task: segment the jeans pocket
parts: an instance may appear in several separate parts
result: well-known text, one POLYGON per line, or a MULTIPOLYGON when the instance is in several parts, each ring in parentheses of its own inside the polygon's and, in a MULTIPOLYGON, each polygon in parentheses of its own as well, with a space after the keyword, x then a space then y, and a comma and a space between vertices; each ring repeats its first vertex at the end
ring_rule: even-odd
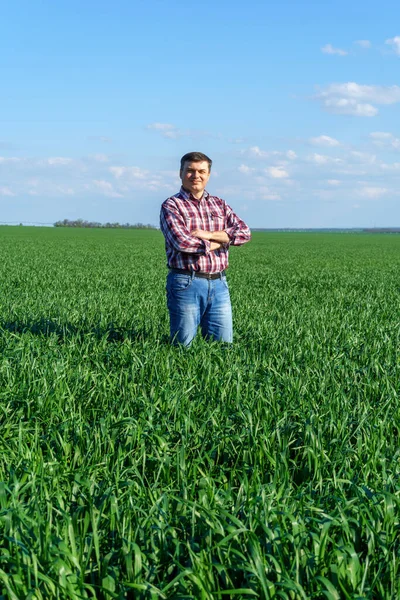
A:
POLYGON ((222 282, 227 289, 229 289, 228 282, 226 276, 222 276, 222 282))
POLYGON ((175 292, 177 293, 185 290, 191 287, 192 279, 191 275, 171 273, 168 277, 167 289, 168 289, 174 293, 175 292))

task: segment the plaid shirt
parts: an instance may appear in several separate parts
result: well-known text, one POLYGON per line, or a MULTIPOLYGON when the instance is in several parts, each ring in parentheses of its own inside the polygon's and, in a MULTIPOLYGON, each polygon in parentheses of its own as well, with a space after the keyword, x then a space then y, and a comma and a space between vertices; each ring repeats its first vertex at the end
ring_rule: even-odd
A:
POLYGON ((180 192, 164 201, 161 208, 160 226, 165 238, 168 267, 211 273, 219 273, 228 267, 229 245, 241 245, 250 240, 251 234, 248 227, 233 211, 225 201, 215 196, 211 196, 206 190, 200 200, 194 198, 192 194, 181 188, 180 192), (210 232, 225 231, 231 241, 216 251, 210 251, 210 241, 196 238, 191 235, 191 230, 202 229, 210 232))

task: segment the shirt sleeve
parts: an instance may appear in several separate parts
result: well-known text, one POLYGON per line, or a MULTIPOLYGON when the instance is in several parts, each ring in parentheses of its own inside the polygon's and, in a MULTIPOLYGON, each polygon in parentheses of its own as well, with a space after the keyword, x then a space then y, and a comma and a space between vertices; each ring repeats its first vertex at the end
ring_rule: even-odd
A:
POLYGON ((250 241, 251 237, 251 233, 249 228, 244 221, 239 218, 228 204, 226 204, 226 224, 225 231, 228 236, 230 241, 230 245, 238 246, 250 241))
POLYGON ((176 251, 191 254, 208 254, 210 251, 210 241, 204 240, 194 237, 187 228, 184 218, 172 200, 168 199, 162 204, 160 218, 160 226, 161 230, 164 235, 167 244, 174 248, 176 251))

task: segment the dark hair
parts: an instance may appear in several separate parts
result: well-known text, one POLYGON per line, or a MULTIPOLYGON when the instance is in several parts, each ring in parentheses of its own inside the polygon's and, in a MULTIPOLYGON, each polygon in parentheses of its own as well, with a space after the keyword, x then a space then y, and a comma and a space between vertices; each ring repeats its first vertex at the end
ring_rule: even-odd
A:
POLYGON ((187 162, 200 162, 205 161, 208 163, 209 167, 209 171, 211 171, 212 161, 208 156, 200 152, 190 152, 186 154, 181 158, 180 166, 181 172, 183 169, 186 161, 187 162))

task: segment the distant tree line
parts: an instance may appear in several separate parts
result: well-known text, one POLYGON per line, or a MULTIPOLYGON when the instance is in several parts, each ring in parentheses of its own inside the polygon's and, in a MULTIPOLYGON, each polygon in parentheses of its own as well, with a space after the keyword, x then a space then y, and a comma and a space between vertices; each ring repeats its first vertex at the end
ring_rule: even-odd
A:
POLYGON ((400 233, 400 228, 392 227, 387 227, 385 228, 365 228, 364 227, 363 232, 370 233, 400 233))
POLYGON ((53 227, 61 227, 84 228, 102 228, 125 229, 157 229, 154 225, 138 223, 134 224, 127 223, 121 224, 117 222, 111 223, 109 222, 105 223, 93 222, 80 219, 72 220, 64 219, 64 220, 55 222, 53 227))

